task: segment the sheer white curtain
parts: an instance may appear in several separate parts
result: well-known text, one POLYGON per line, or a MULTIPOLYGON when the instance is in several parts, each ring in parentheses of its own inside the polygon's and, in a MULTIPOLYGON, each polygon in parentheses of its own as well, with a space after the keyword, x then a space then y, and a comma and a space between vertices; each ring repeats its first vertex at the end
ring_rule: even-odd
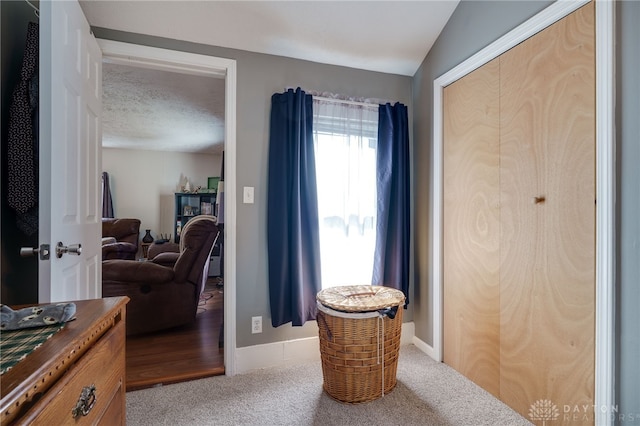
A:
POLYGON ((313 123, 317 180, 321 259, 323 288, 339 285, 370 284, 372 275, 376 224, 376 160, 378 105, 365 105, 313 98, 314 123, 313 123))

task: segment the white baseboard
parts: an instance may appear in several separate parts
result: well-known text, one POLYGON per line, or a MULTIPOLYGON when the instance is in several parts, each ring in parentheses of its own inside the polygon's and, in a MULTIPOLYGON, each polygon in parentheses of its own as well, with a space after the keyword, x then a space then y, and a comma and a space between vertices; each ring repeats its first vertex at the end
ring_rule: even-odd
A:
POLYGON ((439 361, 442 361, 437 358, 436 353, 433 347, 425 342, 418 338, 414 335, 412 341, 413 344, 419 349, 430 357, 436 361, 441 362, 439 361))
POLYGON ((237 348, 235 352, 236 358, 236 374, 243 374, 258 369, 288 365, 308 361, 320 359, 319 345, 319 341, 317 337, 310 337, 312 338, 299 339, 287 341, 237 348))
MULTIPOLYGON (((239 348, 235 349, 235 374, 241 374, 246 373, 254 370, 288 365, 310 361, 320 361, 319 337, 311 337, 309 338, 292 340, 239 348)), ((415 337, 415 327, 413 322, 402 323, 401 340, 401 345, 414 343, 415 337)))

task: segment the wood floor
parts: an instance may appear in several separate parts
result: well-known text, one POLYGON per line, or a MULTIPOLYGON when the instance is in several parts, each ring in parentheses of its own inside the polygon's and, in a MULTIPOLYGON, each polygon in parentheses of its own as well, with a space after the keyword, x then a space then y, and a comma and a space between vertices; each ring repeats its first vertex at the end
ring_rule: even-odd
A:
POLYGON ((223 286, 216 286, 216 279, 210 279, 203 293, 204 298, 201 302, 195 323, 165 331, 136 336, 126 337, 126 391, 132 391, 167 384, 224 374, 224 363, 221 333, 223 321, 223 286))

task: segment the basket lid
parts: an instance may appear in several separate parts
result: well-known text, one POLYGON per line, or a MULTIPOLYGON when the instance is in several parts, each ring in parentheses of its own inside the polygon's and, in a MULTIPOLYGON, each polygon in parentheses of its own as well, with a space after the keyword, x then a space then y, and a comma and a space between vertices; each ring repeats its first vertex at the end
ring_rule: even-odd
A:
POLYGON ((325 306, 339 311, 348 312, 362 312, 373 311, 389 307, 397 306, 403 303, 405 299, 404 294, 399 290, 383 286, 363 285, 351 285, 349 286, 343 286, 333 287, 321 290, 316 296, 317 300, 325 306))

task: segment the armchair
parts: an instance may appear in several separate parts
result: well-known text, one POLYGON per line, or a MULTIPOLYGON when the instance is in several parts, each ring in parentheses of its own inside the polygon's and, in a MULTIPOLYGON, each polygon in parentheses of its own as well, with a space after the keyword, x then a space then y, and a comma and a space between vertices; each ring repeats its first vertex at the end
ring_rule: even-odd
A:
POLYGON ((103 239, 102 252, 102 260, 115 259, 135 259, 138 251, 140 220, 126 218, 120 219, 102 218, 102 235, 103 239))
POLYGON ((209 259, 218 234, 215 218, 207 215, 200 215, 190 220, 183 229, 180 244, 180 250, 173 266, 167 266, 151 261, 109 260, 103 262, 102 275, 103 297, 118 296, 128 296, 130 300, 127 306, 127 335, 150 332, 187 324, 195 320, 199 299, 208 275, 209 259))
POLYGON ((167 266, 173 266, 178 258, 180 251, 180 244, 172 242, 165 242, 160 244, 155 242, 150 245, 148 252, 148 258, 155 263, 160 264, 167 266))

